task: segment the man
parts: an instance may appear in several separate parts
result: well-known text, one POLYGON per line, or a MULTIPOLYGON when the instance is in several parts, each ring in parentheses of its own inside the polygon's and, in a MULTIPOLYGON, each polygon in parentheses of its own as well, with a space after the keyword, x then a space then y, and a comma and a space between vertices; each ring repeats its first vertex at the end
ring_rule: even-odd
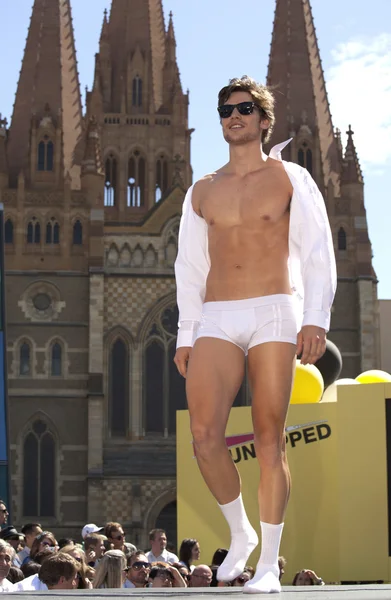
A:
POLYGON ((5 540, 0 539, 0 593, 3 592, 7 593, 8 592, 14 591, 14 585, 7 580, 12 562, 12 556, 13 550, 11 545, 4 541, 5 540))
POLYGON ((151 545, 151 550, 147 554, 148 561, 151 563, 154 562, 163 562, 172 564, 178 562, 178 557, 174 553, 167 551, 167 539, 166 532, 162 529, 152 529, 149 534, 149 538, 151 545))
POLYGON ((38 535, 42 533, 42 527, 40 523, 28 523, 22 527, 21 531, 25 538, 25 548, 18 553, 18 558, 21 565, 29 558, 32 545, 35 539, 38 535))
POLYGON ((95 533, 103 533, 104 529, 104 527, 99 527, 96 525, 92 523, 88 524, 86 524, 83 528, 81 533, 83 540, 87 537, 85 536, 95 533))
POLYGON ((90 567, 96 568, 102 556, 105 552, 105 547, 102 536, 96 533, 92 533, 84 538, 84 549, 87 562, 90 567))
POLYGON ((212 580, 212 575, 213 577, 212 571, 209 566, 205 565, 197 565, 191 574, 190 582, 189 583, 189 587, 210 587, 212 580))
POLYGON ((7 524, 9 513, 6 506, 5 502, 1 499, 0 500, 0 530, 7 524))
POLYGON ((148 583, 149 574, 151 569, 151 565, 148 560, 146 555, 140 551, 137 551, 130 555, 128 562, 128 567, 127 578, 124 585, 125 588, 143 588, 147 587, 148 583))
POLYGON ((248 77, 233 80, 220 92, 218 108, 224 137, 229 145, 230 160, 224 167, 198 181, 186 194, 180 228, 178 256, 175 265, 179 314, 179 330, 175 362, 180 373, 185 377, 193 440, 198 464, 206 483, 217 501, 230 527, 231 543, 228 555, 218 570, 217 578, 222 581, 232 581, 242 572, 250 554, 258 543, 258 536, 248 520, 242 501, 240 478, 225 443, 225 430, 230 410, 243 380, 246 354, 252 397, 252 413, 256 452, 261 474, 258 496, 262 536, 262 551, 255 576, 243 589, 249 593, 280 592, 278 554, 290 488, 290 475, 286 455, 284 431, 297 353, 303 364, 314 364, 324 353, 332 303, 336 287, 336 269, 331 232, 323 199, 309 173, 297 164, 282 162, 279 154, 288 142, 273 148, 268 158, 262 151, 262 143, 268 142, 274 123, 274 99, 269 90, 248 77))
POLYGON ((62 553, 58 553, 44 560, 39 575, 39 579, 46 585, 48 590, 71 590, 77 588, 77 579, 79 568, 78 564, 74 558, 67 554, 62 553))
POLYGON ((125 539, 126 535, 121 524, 117 522, 107 522, 104 529, 104 534, 107 538, 113 549, 120 550, 124 552, 127 557, 131 552, 134 552, 138 549, 132 544, 126 543, 125 539))

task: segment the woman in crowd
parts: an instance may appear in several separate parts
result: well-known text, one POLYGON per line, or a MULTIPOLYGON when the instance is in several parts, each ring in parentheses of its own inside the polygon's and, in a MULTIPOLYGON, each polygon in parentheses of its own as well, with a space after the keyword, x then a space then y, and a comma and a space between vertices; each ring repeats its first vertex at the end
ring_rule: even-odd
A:
POLYGON ((184 580, 188 587, 191 577, 190 569, 189 569, 181 563, 177 562, 179 563, 173 563, 172 566, 176 568, 184 580))
POLYGON ((44 531, 36 537, 32 545, 29 558, 33 561, 35 561, 37 554, 47 549, 54 552, 58 550, 58 546, 57 541, 55 537, 52 533, 48 531, 44 531))
POLYGON ((67 554, 74 558, 79 564, 78 581, 77 589, 92 589, 93 587, 91 581, 94 577, 95 571, 90 567, 86 564, 85 553, 79 546, 71 544, 63 547, 60 551, 62 553, 67 554))
POLYGON ((191 573, 194 568, 192 562, 200 560, 200 546, 197 540, 192 538, 187 538, 182 541, 179 552, 179 562, 188 568, 191 573))
POLYGON ((127 570, 128 570, 125 555, 121 550, 109 550, 103 555, 95 572, 93 583, 94 589, 108 588, 106 589, 122 588, 125 582, 127 570))

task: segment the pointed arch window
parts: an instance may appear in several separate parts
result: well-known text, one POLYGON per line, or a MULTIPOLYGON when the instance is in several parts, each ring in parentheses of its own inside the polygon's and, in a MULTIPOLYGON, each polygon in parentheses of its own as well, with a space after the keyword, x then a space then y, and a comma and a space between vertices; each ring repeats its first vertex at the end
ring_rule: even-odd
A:
POLYGON ((27 376, 31 375, 31 347, 29 343, 25 342, 20 346, 19 353, 19 374, 22 376, 27 376))
POLYGON ((166 158, 162 155, 157 159, 156 166, 156 174, 155 197, 155 201, 157 202, 164 196, 168 189, 168 162, 166 158))
POLYGON ((4 235, 5 243, 8 244, 13 244, 14 239, 13 238, 14 229, 12 220, 8 218, 5 223, 4 228, 4 235))
POLYGON ((303 142, 301 146, 298 151, 298 164, 303 167, 307 169, 312 176, 313 168, 313 158, 311 149, 308 146, 307 142, 303 142))
POLYGON ((138 150, 136 150, 129 159, 128 166, 128 182, 127 205, 129 207, 141 207, 145 205, 146 191, 146 160, 138 150))
POLYGON ((60 238, 60 230, 59 225, 55 218, 53 216, 50 221, 47 223, 46 230, 46 244, 59 244, 60 238))
POLYGON ((144 394, 145 402, 144 427, 146 435, 168 435, 176 433, 176 411, 187 408, 185 389, 185 381, 179 374, 173 362, 176 349, 176 335, 178 316, 178 308, 174 305, 163 310, 157 317, 149 332, 144 353, 144 394))
POLYGON ((23 445, 23 516, 48 517, 55 517, 55 482, 56 448, 54 436, 49 430, 46 424, 41 420, 36 420, 25 437, 23 445))
POLYGON ((114 343, 110 351, 109 382, 109 417, 110 431, 112 436, 121 437, 126 437, 128 429, 129 401, 129 353, 127 344, 119 337, 114 343))
POLYGON ((37 217, 33 217, 29 222, 27 226, 27 243, 30 244, 40 244, 41 240, 41 231, 40 224, 36 218, 37 217))
POLYGON ((113 154, 110 154, 106 160, 105 167, 105 185, 104 202, 104 206, 109 207, 114 207, 116 204, 117 180, 117 160, 113 154))
POLYGON ((82 245, 83 243, 83 229, 82 224, 79 219, 74 223, 73 228, 73 245, 82 245))
POLYGON ((38 171, 53 171, 54 167, 54 144, 46 134, 43 139, 39 142, 38 147, 38 162, 37 167, 38 171))
POLYGON ((134 107, 138 107, 142 106, 142 93, 143 89, 142 80, 138 75, 133 79, 132 88, 132 104, 134 107))
POLYGON ((62 363, 62 346, 57 342, 52 345, 51 350, 51 376, 60 376, 63 374, 62 363))
POLYGON ((343 251, 347 250, 347 238, 346 233, 343 227, 340 227, 339 231, 338 232, 338 250, 342 250, 343 251))

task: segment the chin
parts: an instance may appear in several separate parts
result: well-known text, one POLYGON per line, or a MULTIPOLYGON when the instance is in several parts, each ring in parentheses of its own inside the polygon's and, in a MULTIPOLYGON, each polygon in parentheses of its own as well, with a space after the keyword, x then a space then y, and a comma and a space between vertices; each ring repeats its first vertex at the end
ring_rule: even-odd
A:
POLYGON ((258 139, 259 137, 258 133, 254 135, 248 131, 246 132, 237 133, 229 131, 224 133, 224 138, 226 142, 232 145, 244 145, 248 143, 252 142, 258 139))

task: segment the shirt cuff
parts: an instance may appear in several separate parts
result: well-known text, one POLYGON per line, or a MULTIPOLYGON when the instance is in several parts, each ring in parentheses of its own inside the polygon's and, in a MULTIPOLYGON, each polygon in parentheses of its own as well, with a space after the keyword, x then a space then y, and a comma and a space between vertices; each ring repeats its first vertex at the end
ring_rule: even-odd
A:
POLYGON ((179 326, 177 337, 177 348, 182 347, 191 347, 194 345, 196 334, 198 330, 199 322, 197 321, 182 321, 179 326))
POLYGON ((304 316, 302 326, 310 325, 319 327, 325 329, 326 333, 330 330, 330 313, 320 310, 309 309, 304 312, 304 316))

